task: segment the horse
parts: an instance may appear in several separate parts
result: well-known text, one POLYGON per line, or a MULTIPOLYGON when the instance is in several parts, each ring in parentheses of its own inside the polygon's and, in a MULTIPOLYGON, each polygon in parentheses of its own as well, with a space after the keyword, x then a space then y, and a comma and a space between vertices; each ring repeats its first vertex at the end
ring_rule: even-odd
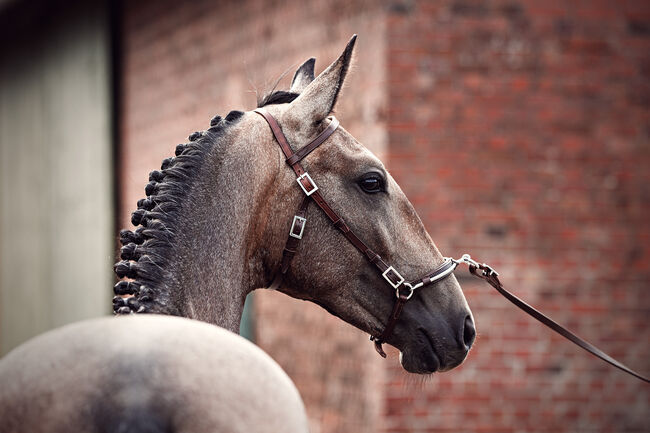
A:
POLYGON ((304 406, 295 386, 277 363, 256 346, 235 334, 210 324, 178 317, 158 315, 134 315, 118 319, 108 317, 78 322, 40 335, 10 352, 0 363, 0 431, 4 433, 23 432, 163 433, 176 432, 307 432, 308 426, 304 406))
POLYGON ((315 78, 313 57, 298 67, 288 91, 274 90, 258 101, 258 110, 213 117, 207 130, 190 134, 188 143, 176 146, 175 156, 165 159, 160 170, 151 171, 145 193, 131 219, 136 229, 121 231, 121 260, 114 266, 120 281, 115 285, 114 312, 119 317, 77 323, 45 334, 12 351, 0 364, 0 429, 4 432, 76 430, 92 432, 161 431, 308 431, 304 407, 293 383, 272 359, 237 334, 246 297, 252 290, 271 287, 297 299, 310 301, 373 337, 379 354, 383 342, 400 350, 400 363, 407 372, 421 374, 448 371, 464 362, 476 335, 472 315, 459 284, 404 193, 379 160, 331 117, 351 64, 356 34, 333 63, 315 78))

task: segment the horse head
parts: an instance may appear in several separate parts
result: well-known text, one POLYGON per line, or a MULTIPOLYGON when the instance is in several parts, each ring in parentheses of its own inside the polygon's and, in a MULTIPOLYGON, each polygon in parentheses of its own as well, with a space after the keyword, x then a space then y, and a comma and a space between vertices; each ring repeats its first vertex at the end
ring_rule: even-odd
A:
MULTIPOLYGON (((379 159, 341 126, 300 162, 327 202, 357 236, 407 281, 419 278, 443 263, 443 258, 407 197, 379 159)), ((280 290, 294 297, 314 302, 345 321, 374 336, 382 334, 400 291, 355 247, 317 206, 311 206, 306 213, 302 238, 280 285, 280 290)), ((393 332, 387 338, 386 342, 400 349, 402 366, 410 372, 423 373, 448 370, 460 364, 465 358, 476 336, 472 315, 457 280, 450 274, 433 285, 420 289, 406 304, 393 332)), ((334 121, 330 116, 333 111, 350 66, 355 41, 353 37, 339 58, 314 79, 314 59, 307 60, 296 72, 289 92, 277 94, 275 103, 263 104, 278 124, 294 151, 320 134, 334 121)), ((278 224, 270 224, 265 248, 277 251, 305 194, 296 183, 296 174, 283 162, 286 156, 281 153, 269 128, 260 116, 249 115, 239 126, 255 132, 259 139, 278 149, 278 173, 268 198, 271 205, 268 213, 278 224)), ((278 268, 276 262, 268 266, 278 268)))

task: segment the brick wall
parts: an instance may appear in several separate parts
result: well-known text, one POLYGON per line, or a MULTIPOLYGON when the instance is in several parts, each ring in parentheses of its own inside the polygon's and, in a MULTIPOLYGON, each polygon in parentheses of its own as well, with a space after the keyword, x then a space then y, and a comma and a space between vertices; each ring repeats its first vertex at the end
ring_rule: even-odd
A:
MULTIPOLYGON (((281 5, 261 1, 125 2, 122 53, 121 120, 122 226, 126 226, 150 171, 194 130, 206 129, 210 116, 254 107, 253 85, 262 89, 289 68, 287 83, 295 65, 316 55, 318 72, 336 56, 352 33, 359 33, 357 64, 337 110, 347 129, 382 157, 415 206, 436 243, 447 256, 467 251, 501 270, 504 283, 572 329, 639 370, 650 371, 649 286, 650 133, 650 9, 644 1, 471 1, 309 2, 287 1, 281 5)), ((387 361, 379 360, 364 335, 311 304, 295 301, 275 292, 256 295, 257 340, 292 376, 305 400, 313 432, 378 431, 595 432, 648 430, 648 389, 543 329, 489 288, 465 277, 460 279, 476 318, 479 336, 466 364, 450 373, 433 376, 424 382, 403 373, 392 350, 387 361)))
MULTIPOLYGON (((447 256, 468 252, 496 266, 508 287, 608 352, 646 373, 650 370, 649 286, 650 144, 648 139, 650 114, 650 3, 642 1, 402 1, 393 3, 387 21, 389 100, 389 168, 418 210, 433 239, 447 256)), ((395 364, 390 366, 385 424, 385 432, 464 431, 504 432, 543 431, 564 432, 649 431, 649 387, 609 367, 538 325, 485 285, 464 279, 460 280, 475 315, 479 336, 466 364, 452 373, 434 376, 422 386, 412 386, 395 364)))

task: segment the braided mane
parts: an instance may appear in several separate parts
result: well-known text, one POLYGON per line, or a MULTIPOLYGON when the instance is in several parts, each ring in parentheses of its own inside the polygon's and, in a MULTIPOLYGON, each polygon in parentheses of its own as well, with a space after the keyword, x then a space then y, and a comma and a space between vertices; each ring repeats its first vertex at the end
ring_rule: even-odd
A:
POLYGON ((210 128, 205 131, 194 132, 189 137, 189 143, 176 145, 175 156, 162 161, 161 169, 152 171, 149 175, 149 182, 145 188, 146 198, 140 199, 137 204, 138 208, 131 216, 131 221, 137 228, 133 231, 124 229, 120 233, 120 240, 123 245, 120 252, 121 261, 115 264, 114 269, 117 276, 122 279, 114 287, 113 309, 116 314, 124 314, 166 311, 169 306, 168 299, 163 299, 162 282, 168 281, 168 265, 175 237, 179 229, 178 222, 184 201, 196 179, 208 153, 222 135, 225 129, 239 120, 244 114, 240 111, 231 111, 224 119, 216 115, 210 122, 210 128))
MULTIPOLYGON (((178 223, 183 204, 208 154, 227 128, 238 121, 245 114, 240 111, 231 111, 224 119, 216 115, 210 122, 210 128, 205 131, 194 132, 188 137, 189 143, 176 145, 175 156, 162 161, 161 169, 152 171, 149 175, 149 182, 145 188, 146 198, 140 199, 137 204, 138 209, 131 215, 131 221, 137 228, 133 231, 124 229, 120 233, 120 240, 123 245, 120 252, 121 261, 115 263, 114 270, 120 280, 114 287, 113 309, 115 314, 146 313, 168 312, 170 305, 168 296, 162 288, 163 282, 169 281, 169 262, 176 234, 179 229, 178 223)), ((292 102, 299 94, 283 91, 271 91, 258 102, 258 107, 292 102)))

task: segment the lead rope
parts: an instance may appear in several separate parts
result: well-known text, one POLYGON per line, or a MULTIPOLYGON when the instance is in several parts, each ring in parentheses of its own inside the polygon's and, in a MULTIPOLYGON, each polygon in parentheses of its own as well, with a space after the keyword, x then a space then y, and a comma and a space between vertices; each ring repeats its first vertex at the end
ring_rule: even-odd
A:
POLYGON ((650 383, 650 379, 631 369, 588 342, 579 337, 568 330, 519 298, 505 289, 498 278, 498 273, 492 268, 484 263, 479 263, 473 260, 469 254, 465 254, 458 260, 452 259, 457 265, 463 263, 467 264, 471 274, 485 281, 489 284, 508 300, 540 322, 554 331, 580 347, 613 366, 647 383, 650 383))

